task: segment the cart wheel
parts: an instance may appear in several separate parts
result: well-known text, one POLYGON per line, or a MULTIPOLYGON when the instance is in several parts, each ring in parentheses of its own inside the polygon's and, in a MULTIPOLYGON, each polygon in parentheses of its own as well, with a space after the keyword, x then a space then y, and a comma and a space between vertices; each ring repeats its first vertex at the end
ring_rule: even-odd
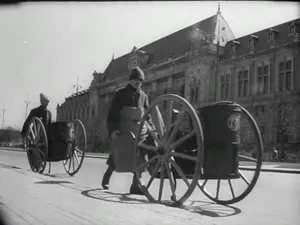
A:
POLYGON ((143 115, 139 128, 135 142, 135 153, 136 176, 139 177, 138 181, 141 188, 148 199, 152 202, 164 204, 170 206, 177 206, 183 203, 191 195, 197 184, 200 176, 204 149, 203 144, 203 131, 197 114, 193 107, 183 98, 179 96, 171 94, 168 94, 157 97, 143 115), (150 129, 150 134, 145 140, 145 136, 141 134, 143 126, 151 127, 146 119, 150 114, 156 129, 150 129), (182 161, 185 161, 190 166, 190 170, 182 166, 182 161), (186 143, 188 143, 188 148, 184 147, 186 143), (147 169, 149 173, 142 173, 147 169), (174 110, 179 113, 174 115, 174 110))
POLYGON ((27 128, 27 129, 24 141, 25 141, 25 150, 27 153, 28 160, 32 171, 37 172, 42 174, 46 166, 48 153, 48 143, 46 131, 44 126, 42 122, 39 118, 35 117, 30 121, 30 122, 27 128))
POLYGON ((80 120, 76 119, 73 123, 74 124, 73 139, 71 149, 68 158, 62 162, 67 173, 72 176, 78 172, 82 165, 87 147, 87 143, 86 132, 83 124, 80 120))
POLYGON ((199 180, 198 186, 207 197, 217 203, 225 205, 237 203, 243 199, 251 192, 257 181, 259 176, 262 163, 263 145, 261 136, 260 131, 254 119, 251 115, 246 109, 239 105, 241 109, 240 130, 240 147, 238 151, 239 156, 238 158, 239 164, 238 173, 238 177, 227 179, 203 180, 199 180), (215 193, 214 195, 211 193, 215 193))

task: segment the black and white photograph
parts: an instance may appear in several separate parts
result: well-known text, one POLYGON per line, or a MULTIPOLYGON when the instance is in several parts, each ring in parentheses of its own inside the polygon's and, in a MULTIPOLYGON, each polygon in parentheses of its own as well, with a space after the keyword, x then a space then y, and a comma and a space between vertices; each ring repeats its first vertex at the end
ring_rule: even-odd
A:
POLYGON ((104 1, 95 2, 75 1, 9 1, 0 3, 0 224, 9 225, 171 225, 300 225, 300 2, 276 1, 104 1))

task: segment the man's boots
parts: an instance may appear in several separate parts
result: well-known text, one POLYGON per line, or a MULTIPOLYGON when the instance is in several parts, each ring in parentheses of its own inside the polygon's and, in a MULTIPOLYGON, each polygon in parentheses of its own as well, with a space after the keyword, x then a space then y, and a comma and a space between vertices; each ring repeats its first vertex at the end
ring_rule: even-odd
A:
POLYGON ((110 166, 109 166, 106 171, 103 177, 102 181, 102 185, 103 189, 107 190, 108 188, 109 190, 109 181, 112 174, 114 170, 114 168, 110 166))
POLYGON ((131 187, 130 188, 130 194, 140 195, 144 195, 144 194, 141 189, 139 185, 138 184, 138 177, 137 179, 135 172, 134 174, 131 187))

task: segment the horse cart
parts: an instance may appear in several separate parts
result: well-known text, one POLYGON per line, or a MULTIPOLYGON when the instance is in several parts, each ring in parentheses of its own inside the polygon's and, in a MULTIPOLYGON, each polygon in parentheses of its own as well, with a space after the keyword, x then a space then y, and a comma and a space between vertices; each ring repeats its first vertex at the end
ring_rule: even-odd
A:
POLYGON ((114 156, 116 164, 116 172, 134 172, 139 178, 139 185, 149 201, 166 205, 177 206, 183 203, 189 198, 197 198, 199 190, 211 200, 219 204, 231 204, 239 202, 251 192, 258 179, 262 163, 263 147, 260 131, 254 119, 246 109, 235 102, 221 101, 196 109, 182 97, 172 94, 165 94, 155 99, 146 111, 142 113, 139 122, 133 121, 135 128, 131 126, 122 130, 114 145, 114 156), (148 136, 145 140, 145 126, 149 128, 148 136))
POLYGON ((30 122, 27 128, 26 135, 24 139, 24 146, 27 153, 28 160, 32 171, 37 172, 42 174, 44 172, 47 162, 49 162, 49 174, 51 171, 51 162, 63 161, 64 168, 67 173, 72 176, 78 172, 82 165, 87 147, 87 141, 85 128, 81 121, 77 119, 73 122, 54 122, 45 127, 40 119, 35 116, 30 122))

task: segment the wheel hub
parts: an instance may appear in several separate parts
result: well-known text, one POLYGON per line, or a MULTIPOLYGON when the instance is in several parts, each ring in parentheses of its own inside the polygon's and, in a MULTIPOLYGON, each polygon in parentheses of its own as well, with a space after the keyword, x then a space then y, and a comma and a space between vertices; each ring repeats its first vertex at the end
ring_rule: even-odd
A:
POLYGON ((159 155, 163 156, 164 154, 165 156, 165 151, 164 147, 162 147, 158 148, 158 151, 157 151, 159 155))

